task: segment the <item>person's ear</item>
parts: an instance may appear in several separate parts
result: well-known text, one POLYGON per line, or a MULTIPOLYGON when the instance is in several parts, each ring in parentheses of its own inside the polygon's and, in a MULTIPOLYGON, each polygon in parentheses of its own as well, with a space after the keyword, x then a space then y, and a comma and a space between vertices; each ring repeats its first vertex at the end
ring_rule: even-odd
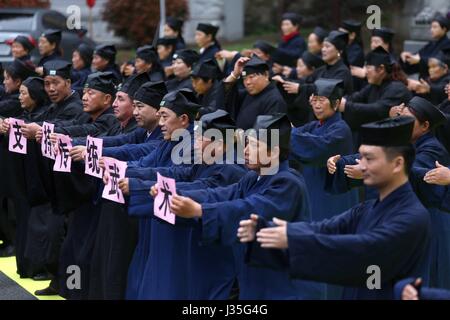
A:
POLYGON ((277 146, 273 147, 274 148, 268 150, 269 156, 270 154, 271 159, 279 159, 280 153, 280 147, 278 146, 277 146))
POLYGON ((112 103, 112 95, 110 94, 105 94, 104 105, 105 106, 110 106, 112 103))
POLYGON ((187 114, 183 114, 179 117, 180 119, 183 126, 184 126, 188 125, 190 121, 189 122, 189 118, 187 114))
POLYGON ((402 172, 404 171, 405 161, 403 157, 402 156, 398 156, 393 160, 394 164, 393 173, 397 174, 402 172))
POLYGON ((431 130, 430 129, 430 123, 429 121, 425 121, 425 123, 424 121, 422 125, 424 130, 425 131, 431 130))

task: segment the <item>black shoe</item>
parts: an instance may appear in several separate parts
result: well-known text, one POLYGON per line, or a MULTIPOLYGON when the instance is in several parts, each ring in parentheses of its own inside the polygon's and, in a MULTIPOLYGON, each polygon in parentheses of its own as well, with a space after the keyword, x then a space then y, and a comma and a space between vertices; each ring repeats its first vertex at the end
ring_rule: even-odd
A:
POLYGON ((36 281, 44 281, 51 280, 52 278, 51 274, 50 274, 46 272, 41 272, 43 273, 39 273, 33 276, 32 279, 36 281))
POLYGON ((0 257, 10 257, 15 255, 15 247, 11 245, 7 245, 7 246, 0 250, 0 257))
POLYGON ((47 287, 47 288, 35 291, 35 295, 40 296, 45 296, 58 295, 58 291, 51 287, 47 287))

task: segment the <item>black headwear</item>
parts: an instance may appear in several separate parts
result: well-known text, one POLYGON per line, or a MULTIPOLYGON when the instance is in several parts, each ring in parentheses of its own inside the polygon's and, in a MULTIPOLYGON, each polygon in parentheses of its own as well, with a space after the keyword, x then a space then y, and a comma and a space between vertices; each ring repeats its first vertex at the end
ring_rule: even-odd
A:
POLYGON ((350 32, 352 32, 359 33, 361 28, 361 22, 349 19, 350 20, 346 20, 342 21, 341 27, 346 30, 350 32))
POLYGON ((286 114, 282 113, 277 113, 269 115, 259 115, 256 120, 253 127, 256 131, 259 140, 265 142, 267 145, 272 147, 279 146, 280 150, 280 161, 286 160, 289 156, 290 144, 291 128, 292 130, 291 124, 286 114), (276 134, 278 135, 279 139, 278 145, 271 139, 272 135, 272 130, 277 130, 276 134), (266 135, 261 135, 260 129, 267 130, 266 135))
POLYGON ((55 29, 48 29, 44 31, 44 32, 41 36, 46 38, 50 43, 56 43, 56 44, 58 47, 61 41, 62 35, 62 34, 61 30, 55 29))
POLYGON ((77 47, 76 52, 77 50, 79 54, 83 61, 85 62, 87 68, 88 67, 91 65, 93 56, 94 49, 88 45, 84 43, 82 43, 77 47))
POLYGON ((388 147, 405 146, 410 145, 411 138, 414 125, 414 120, 412 117, 404 116, 399 116, 401 117, 390 118, 362 125, 360 129, 361 144, 368 145, 388 147))
POLYGON ((118 80, 112 72, 97 72, 89 75, 85 83, 84 88, 89 88, 94 89, 113 96, 116 94, 117 86, 116 81, 118 80))
POLYGON ((36 105, 41 105, 45 103, 48 99, 48 97, 44 88, 44 81, 42 78, 38 77, 30 77, 25 80, 22 83, 23 86, 27 87, 30 96, 36 103, 36 105))
POLYGON ((160 81, 156 82, 149 82, 145 83, 138 89, 134 95, 134 99, 152 107, 159 110, 161 102, 163 98, 168 92, 164 81, 160 81))
POLYGON ((421 121, 428 121, 430 124, 430 128, 432 129, 446 122, 447 120, 445 114, 430 102, 422 97, 415 96, 406 104, 410 111, 421 121))
POLYGON ((291 21, 292 24, 298 26, 301 24, 302 20, 302 16, 296 13, 290 12, 288 12, 283 14, 281 20, 287 20, 291 21))
POLYGON ((269 70, 269 67, 267 63, 256 56, 253 56, 245 65, 243 69, 242 76, 246 77, 245 76, 256 73, 263 73, 269 70))
POLYGON ((164 96, 159 106, 167 108, 171 110, 177 114, 178 117, 184 114, 188 115, 190 122, 194 121, 198 112, 201 107, 197 102, 195 95, 191 90, 187 89, 183 89, 179 90, 173 91, 164 96))
POLYGON ((395 62, 392 57, 390 53, 386 51, 383 47, 379 46, 378 47, 371 51, 366 55, 366 63, 367 65, 378 66, 383 65, 387 67, 392 65, 396 63, 395 62))
POLYGON ((132 100, 137 90, 145 83, 150 81, 150 77, 148 73, 144 72, 144 73, 132 75, 123 83, 119 86, 118 91, 122 92, 127 93, 130 98, 132 100))
POLYGON ((173 17, 167 17, 166 20, 166 24, 172 29, 180 33, 183 26, 183 20, 173 17))
POLYGON ((330 32, 320 26, 316 26, 318 27, 315 27, 312 33, 313 33, 318 37, 320 42, 323 42, 325 38, 326 38, 329 33, 330 32))
POLYGON ((433 17, 432 21, 435 21, 439 23, 439 24, 442 28, 446 28, 448 31, 450 28, 450 22, 448 18, 439 13, 438 13, 433 17))
POLYGON ((229 114, 229 113, 221 109, 219 109, 214 112, 203 115, 200 120, 202 126, 203 132, 209 129, 217 129, 222 132, 222 133, 225 138, 226 130, 231 129, 235 130, 236 126, 234 121, 229 114))
POLYGON ((59 76, 65 79, 70 79, 71 77, 71 63, 61 60, 54 60, 44 63, 43 67, 44 71, 44 77, 47 76, 59 76))
POLYGON ((173 60, 177 59, 181 59, 187 65, 191 67, 198 61, 200 56, 199 55, 197 52, 191 49, 183 49, 175 52, 175 54, 173 56, 173 60))
POLYGON ((23 61, 19 59, 15 59, 12 63, 5 68, 5 69, 8 73, 14 77, 19 77, 22 81, 29 77, 34 76, 36 76, 34 65, 29 61, 23 61))
POLYGON ((329 33, 329 34, 325 39, 324 41, 327 41, 331 43, 335 46, 337 50, 342 51, 345 49, 348 43, 348 33, 335 30, 334 30, 329 33))
POLYGON ((259 49, 263 52, 269 55, 271 55, 275 52, 276 48, 267 42, 262 40, 258 40, 254 43, 253 48, 255 48, 259 49))
POLYGON ((211 24, 203 23, 199 23, 197 26, 197 30, 200 31, 201 31, 208 35, 212 35, 214 39, 215 38, 217 33, 219 29, 220 28, 211 24))
POLYGON ((342 80, 338 79, 333 79, 319 78, 314 82, 315 88, 315 95, 320 96, 327 97, 330 101, 334 101, 342 98, 344 91, 344 84, 342 80))
POLYGON ((138 48, 136 52, 136 57, 141 59, 148 63, 153 63, 157 61, 158 59, 156 51, 154 47, 150 45, 146 45, 138 48))
POLYGON ((95 54, 107 60, 111 63, 115 63, 115 60, 117 51, 114 45, 98 45, 95 49, 94 54, 95 54))
POLYGON ((374 36, 382 38, 385 43, 391 43, 392 40, 396 32, 391 29, 382 27, 383 28, 377 28, 372 30, 372 36, 374 36))
POLYGON ((211 79, 215 80, 216 79, 217 79, 220 73, 220 70, 215 60, 209 59, 208 59, 203 62, 196 64, 196 65, 192 71, 190 76, 197 77, 211 79))

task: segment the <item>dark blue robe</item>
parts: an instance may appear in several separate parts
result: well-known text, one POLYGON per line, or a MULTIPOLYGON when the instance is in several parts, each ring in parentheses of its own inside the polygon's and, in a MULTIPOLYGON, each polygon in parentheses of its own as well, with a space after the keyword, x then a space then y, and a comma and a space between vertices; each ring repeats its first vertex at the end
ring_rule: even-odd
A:
POLYGON ((216 40, 212 45, 204 49, 203 51, 200 55, 198 63, 201 63, 205 61, 210 59, 215 60, 215 54, 221 50, 221 46, 220 45, 216 40))
POLYGON ((291 157, 301 162, 304 166, 303 173, 308 189, 309 196, 311 200, 312 221, 320 221, 324 219, 329 218, 350 208, 357 203, 358 199, 356 190, 338 195, 329 194, 324 191, 327 174, 327 170, 326 163, 329 157, 338 154, 349 154, 353 148, 351 132, 349 127, 342 119, 340 113, 337 113, 322 124, 318 121, 311 122, 301 127, 292 129, 291 140, 291 157))
MULTIPOLYGON (((149 299, 227 299, 237 274, 232 246, 225 247, 212 245, 203 245, 200 238, 201 228, 199 224, 192 220, 177 218, 176 225, 171 228, 175 236, 179 234, 176 229, 188 230, 188 237, 186 244, 169 242, 170 245, 176 245, 176 255, 169 255, 164 251, 160 249, 161 245, 159 231, 163 225, 171 227, 153 215, 153 201, 148 194, 149 187, 130 183, 130 214, 137 215, 142 218, 141 223, 148 223, 141 227, 150 230, 150 239, 139 241, 129 274, 128 298, 149 299), (181 280, 175 276, 178 265, 183 265, 188 269, 181 280), (160 286, 168 286, 163 291, 160 286), (145 245, 148 247, 142 247, 138 245, 145 245)), ((151 186, 156 182, 156 171, 165 176, 174 178, 177 182, 177 190, 196 190, 228 185, 236 182, 245 174, 246 170, 238 165, 218 164, 211 165, 195 165, 191 167, 172 167, 149 169, 151 181, 147 180, 151 186)), ((165 237, 166 241, 171 239, 165 237)))
MULTIPOLYGON (((322 221, 349 209, 358 203, 358 193, 356 189, 340 194, 330 194, 325 191, 326 180, 328 171, 326 165, 328 157, 338 154, 350 154, 353 148, 351 131, 347 124, 342 120, 340 113, 337 113, 323 123, 316 121, 311 122, 301 127, 292 129, 291 140, 291 157, 299 161, 303 166, 303 175, 305 179, 311 204, 311 213, 312 221, 322 221)), ((335 287, 327 286, 327 299, 336 299, 340 297, 341 293, 339 289, 335 287)))
POLYGON ((307 50, 307 46, 305 41, 302 36, 299 35, 301 34, 298 34, 291 38, 287 41, 283 41, 279 42, 277 49, 277 51, 281 52, 286 55, 295 60, 301 57, 303 53, 303 52, 307 50))
POLYGON ((283 269, 288 268, 291 276, 295 278, 322 281, 345 286, 343 299, 393 299, 394 282, 406 277, 419 276, 422 269, 430 234, 430 219, 428 211, 424 208, 414 193, 408 182, 389 194, 383 201, 375 200, 366 201, 341 214, 330 219, 314 223, 297 222, 288 224, 287 229, 289 252, 280 258, 280 251, 271 252, 262 248, 256 243, 251 244, 251 262, 260 264, 267 261, 272 256, 273 264, 283 269), (367 271, 370 265, 377 265, 381 271, 381 289, 368 289, 367 284, 372 272, 367 271))
POLYGON ((241 244, 237 245, 237 231, 240 221, 249 217, 252 212, 267 218, 276 217, 290 221, 310 221, 309 201, 303 177, 288 167, 287 160, 280 164, 278 173, 272 175, 260 176, 255 172, 248 172, 238 183, 225 187, 194 191, 180 191, 181 195, 190 197, 202 204, 203 215, 201 220, 202 228, 202 242, 206 244, 235 245, 235 253, 239 276, 238 276, 240 299, 315 299, 321 296, 322 286, 318 283, 291 280, 287 272, 247 266, 244 262, 245 256, 245 246, 241 244))
MULTIPOLYGON (((418 296, 419 300, 450 300, 450 291, 444 289, 424 287, 420 286, 420 288, 416 289, 418 292, 418 296)), ((416 278, 407 278, 396 283, 394 290, 394 297, 397 301, 402 299, 402 293, 404 289, 408 285, 414 285, 416 278)))

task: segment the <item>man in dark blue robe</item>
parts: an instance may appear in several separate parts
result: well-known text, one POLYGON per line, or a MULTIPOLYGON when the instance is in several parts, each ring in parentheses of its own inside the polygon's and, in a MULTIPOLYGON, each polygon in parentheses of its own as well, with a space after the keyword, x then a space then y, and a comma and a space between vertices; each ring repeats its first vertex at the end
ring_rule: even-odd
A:
MULTIPOLYGON (((267 217, 282 217, 290 221, 309 221, 310 217, 308 198, 304 181, 301 175, 289 168, 287 160, 289 155, 290 123, 285 113, 273 115, 262 115, 257 118, 254 127, 257 134, 248 137, 248 143, 245 151, 246 165, 251 171, 244 176, 239 182, 226 187, 212 188, 195 191, 181 190, 179 195, 172 198, 171 209, 177 216, 187 218, 196 218, 201 225, 202 231, 201 238, 203 243, 219 244, 223 246, 231 245, 236 242, 236 232, 240 220, 249 216, 253 211, 267 217), (268 161, 256 160, 256 152, 268 155, 268 161), (279 132, 279 140, 275 141, 270 138, 273 129, 279 132), (267 140, 262 135, 262 129, 267 130, 267 140)), ((239 299, 312 299, 320 297, 321 285, 312 282, 291 280, 286 272, 253 268, 244 264, 244 246, 237 246, 235 252, 238 270, 239 294, 239 299)))
POLYGON ((363 125, 361 129, 362 143, 360 150, 365 184, 374 186, 379 192, 379 198, 361 203, 349 210, 331 219, 313 223, 300 222, 292 223, 276 219, 272 223, 253 214, 250 220, 242 221, 238 234, 242 242, 250 242, 250 263, 260 266, 271 266, 289 270, 290 275, 295 278, 322 281, 345 286, 343 299, 393 299, 393 286, 396 281, 406 277, 420 275, 430 235, 430 215, 415 195, 408 181, 408 173, 414 158, 414 151, 410 143, 414 120, 409 117, 399 117, 363 125), (269 249, 283 249, 277 251, 269 249))

